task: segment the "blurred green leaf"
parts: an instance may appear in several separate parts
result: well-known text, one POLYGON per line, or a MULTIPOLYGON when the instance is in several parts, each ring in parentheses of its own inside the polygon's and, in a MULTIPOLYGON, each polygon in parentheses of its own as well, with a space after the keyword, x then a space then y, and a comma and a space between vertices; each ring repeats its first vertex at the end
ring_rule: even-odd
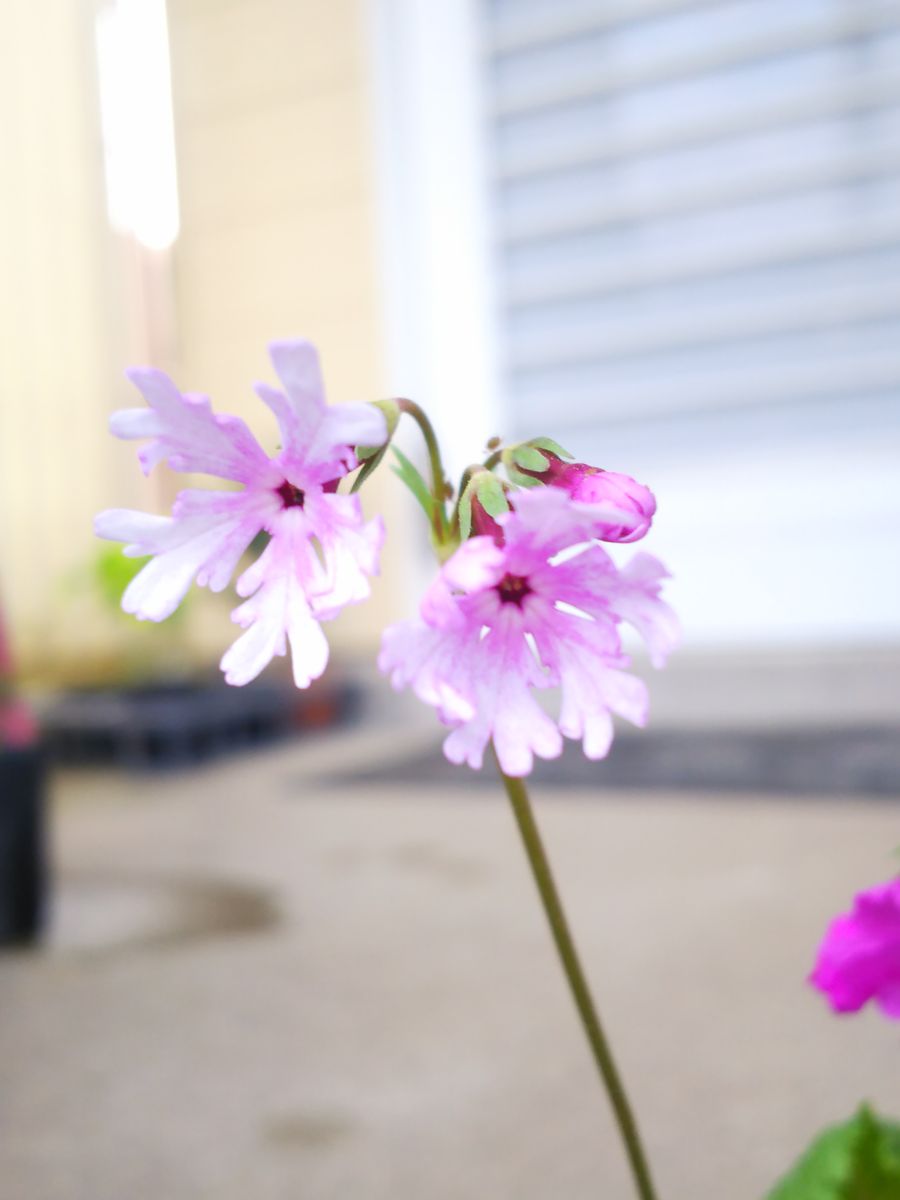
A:
POLYGON ((765 1200, 900 1200, 900 1125, 879 1118, 865 1104, 850 1121, 827 1130, 818 1137, 791 1170, 767 1196, 765 1200))
POLYGON ((119 610, 122 596, 126 588, 147 562, 149 556, 141 558, 127 558, 118 544, 103 544, 96 553, 92 565, 91 575, 96 592, 103 603, 113 610, 119 610))
POLYGON ((435 501, 419 471, 397 447, 392 447, 394 454, 399 463, 391 469, 409 489, 413 494, 423 509, 430 522, 434 523, 435 513, 435 501))

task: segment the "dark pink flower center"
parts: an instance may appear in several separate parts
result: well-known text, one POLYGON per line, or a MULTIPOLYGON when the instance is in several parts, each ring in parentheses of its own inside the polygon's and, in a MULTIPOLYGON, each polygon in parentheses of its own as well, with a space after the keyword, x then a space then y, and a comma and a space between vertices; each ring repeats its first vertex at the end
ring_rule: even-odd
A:
POLYGON ((523 576, 514 575, 507 573, 495 587, 503 603, 513 603, 521 607, 525 598, 532 590, 527 578, 523 576))
POLYGON ((281 498, 284 508, 297 507, 303 507, 305 502, 305 492, 286 480, 276 490, 276 494, 281 498))

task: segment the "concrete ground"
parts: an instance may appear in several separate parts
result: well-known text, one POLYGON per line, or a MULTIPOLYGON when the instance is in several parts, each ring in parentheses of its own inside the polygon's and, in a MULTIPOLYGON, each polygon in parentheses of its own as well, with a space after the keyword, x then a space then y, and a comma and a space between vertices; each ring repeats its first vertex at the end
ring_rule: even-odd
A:
MULTIPOLYGON (((61 774, 54 789, 57 904, 51 938, 43 951, 8 954, 0 962, 0 1192, 4 1200, 478 1200, 632 1200, 607 1102, 598 1087, 506 804, 486 791, 329 788, 319 772, 384 754, 375 735, 360 733, 269 751, 178 776, 127 777, 109 773, 61 774)), ((540 795, 538 814, 593 985, 636 1105, 656 1169, 660 1200, 757 1200, 821 1125, 848 1116, 862 1097, 900 1115, 897 1029, 874 1013, 838 1020, 803 982, 825 923, 861 887, 890 875, 900 834, 893 805, 843 799, 566 793, 540 795)))

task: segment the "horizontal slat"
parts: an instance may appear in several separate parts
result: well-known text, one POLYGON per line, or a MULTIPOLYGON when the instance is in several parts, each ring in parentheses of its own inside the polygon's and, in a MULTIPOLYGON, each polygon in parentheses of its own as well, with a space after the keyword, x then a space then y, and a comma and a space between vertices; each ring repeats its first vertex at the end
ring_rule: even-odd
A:
POLYGON ((677 214, 716 209, 877 180, 884 172, 886 163, 900 163, 900 110, 894 109, 861 127, 848 122, 733 143, 726 147, 706 148, 687 154, 633 160, 614 169, 563 172, 530 184, 504 188, 498 196, 499 222, 505 242, 510 243, 598 230, 610 225, 659 220, 677 214))
MULTIPOLYGON (((814 396, 799 399, 794 403, 759 404, 755 402, 711 408, 692 408, 653 416, 621 414, 609 417, 600 398, 593 409, 566 423, 567 446, 579 458, 613 470, 627 467, 640 479, 644 460, 661 456, 670 463, 684 455, 720 455, 723 444, 736 450, 748 448, 771 456, 773 447, 807 447, 817 439, 845 444, 856 436, 877 433, 882 447, 893 453, 900 442, 900 400, 895 393, 859 394, 849 406, 845 399, 814 396)), ((535 437, 547 431, 547 416, 535 418, 513 410, 508 437, 535 437)))
POLYGON ((724 348, 701 359, 687 355, 656 356, 650 369, 639 361, 602 367, 511 373, 509 380, 509 395, 520 426, 534 426, 545 421, 549 405, 552 409, 554 426, 561 429, 593 419, 649 417, 666 413, 836 397, 852 403, 856 397, 877 392, 900 391, 900 348, 894 327, 851 337, 797 337, 778 344, 776 339, 745 345, 727 361, 723 360, 724 348))
POLYGON ((781 276, 770 277, 767 288, 710 289, 706 298, 683 294, 680 304, 669 290, 656 299, 642 295, 623 304, 619 299, 601 304, 566 305, 534 311, 510 323, 504 343, 504 359, 511 371, 605 361, 621 356, 640 355, 647 358, 661 351, 691 347, 701 352, 717 342, 808 333, 817 330, 842 331, 861 323, 894 319, 900 345, 900 247, 886 262, 878 264, 880 277, 871 277, 869 264, 860 259, 830 280, 819 271, 787 281, 781 276))
POLYGON ((722 104, 683 114, 669 103, 643 121, 623 124, 622 111, 612 112, 605 100, 501 122, 495 127, 496 178, 500 184, 582 166, 596 165, 735 140, 767 131, 783 129, 836 117, 860 117, 900 103, 900 70, 895 66, 875 71, 866 63, 849 64, 838 78, 825 75, 798 91, 760 89, 751 104, 740 106, 722 104))
POLYGON ((585 430, 603 423, 660 421, 725 410, 772 411, 806 405, 846 410, 863 403, 900 410, 900 0, 721 0, 713 4, 658 0, 483 0, 488 14, 487 62, 500 332, 506 388, 518 430, 531 433, 552 405, 555 428, 585 430))
POLYGON ((486 39, 489 50, 495 54, 508 53, 568 40, 581 35, 613 27, 624 22, 644 21, 657 17, 721 5, 722 0, 603 0, 603 4, 594 0, 494 0, 489 6, 492 11, 486 39))
POLYGON ((639 226, 598 235, 550 240, 507 252, 501 259, 501 296, 503 304, 519 306, 668 284, 771 265, 863 252, 896 245, 900 239, 900 177, 859 196, 832 194, 800 197, 780 205, 777 215, 764 206, 699 217, 673 219, 648 228, 639 226))
POLYGON ((775 59, 845 43, 896 28, 900 19, 900 4, 873 7, 867 4, 828 6, 823 12, 796 1, 790 5, 781 3, 771 6, 769 19, 760 18, 732 39, 718 38, 669 47, 663 41, 656 56, 625 58, 616 62, 608 37, 597 35, 496 61, 492 72, 495 116, 503 118, 597 96, 619 95, 628 90, 653 87, 662 83, 738 68, 761 59, 775 59), (796 14, 793 23, 776 18, 778 14, 796 14))

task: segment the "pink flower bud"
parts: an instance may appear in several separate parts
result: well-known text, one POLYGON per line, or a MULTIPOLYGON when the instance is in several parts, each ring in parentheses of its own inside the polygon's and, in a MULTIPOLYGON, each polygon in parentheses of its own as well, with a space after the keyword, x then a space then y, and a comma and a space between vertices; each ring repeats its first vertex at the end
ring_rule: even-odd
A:
POLYGON ((603 540, 623 543, 636 541, 643 537, 649 529, 656 510, 656 499, 651 491, 628 475, 595 467, 582 463, 567 463, 548 450, 541 450, 550 463, 543 473, 528 472, 546 484, 566 490, 573 500, 583 503, 609 505, 623 512, 638 514, 641 518, 639 525, 607 525, 599 536, 603 540))
POLYGON ((485 509, 477 495, 471 499, 471 528, 473 536, 491 536, 498 546, 503 545, 504 541, 503 531, 498 523, 485 509))

